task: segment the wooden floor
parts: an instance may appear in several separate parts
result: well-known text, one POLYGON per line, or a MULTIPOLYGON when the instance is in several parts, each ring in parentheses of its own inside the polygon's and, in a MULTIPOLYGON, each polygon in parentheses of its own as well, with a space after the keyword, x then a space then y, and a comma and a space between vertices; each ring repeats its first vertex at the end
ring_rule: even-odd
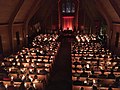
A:
POLYGON ((48 83, 48 87, 47 85, 46 90, 72 90, 72 77, 71 62, 71 43, 69 39, 68 38, 65 38, 60 40, 61 42, 61 44, 55 59, 55 63, 54 65, 53 72, 51 74, 50 81, 48 83))

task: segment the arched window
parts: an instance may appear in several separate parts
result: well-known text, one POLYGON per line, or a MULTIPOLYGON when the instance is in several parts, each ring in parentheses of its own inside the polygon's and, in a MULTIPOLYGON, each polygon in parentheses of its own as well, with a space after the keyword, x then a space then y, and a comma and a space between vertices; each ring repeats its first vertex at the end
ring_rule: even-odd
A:
POLYGON ((65 4, 63 2, 62 7, 62 12, 65 13, 65 4))
POLYGON ((62 13, 75 13, 75 4, 72 2, 68 1, 62 4, 62 13))
POLYGON ((68 2, 66 4, 66 13, 70 13, 71 11, 71 4, 72 3, 68 2))
POLYGON ((76 4, 72 3, 72 11, 70 12, 75 13, 75 5, 76 4))

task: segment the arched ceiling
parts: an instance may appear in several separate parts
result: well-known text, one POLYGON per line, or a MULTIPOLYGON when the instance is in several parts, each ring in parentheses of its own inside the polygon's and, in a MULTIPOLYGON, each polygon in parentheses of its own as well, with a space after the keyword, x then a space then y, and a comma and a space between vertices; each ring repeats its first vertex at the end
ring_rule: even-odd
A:
POLYGON ((15 18, 14 22, 23 22, 24 21, 27 14, 27 12, 28 14, 30 10, 32 5, 33 5, 33 4, 35 0, 25 0, 18 12, 15 18))
MULTIPOLYGON (((49 9, 50 4, 51 4, 55 5, 54 4, 55 1, 59 1, 57 0, 6 0, 8 1, 4 0, 0 0, 0 24, 14 23, 16 22, 20 23, 18 22, 25 22, 25 19, 26 21, 29 14, 31 15, 31 13, 30 13, 32 8, 35 8, 36 5, 34 5, 39 3, 38 8, 39 8, 36 12, 33 13, 38 13, 38 15, 34 15, 38 18, 40 17, 45 18, 49 15, 45 15, 47 14, 51 14, 46 12, 50 12, 49 9), (47 7, 47 9, 44 9, 44 7, 47 7), (39 7, 43 8, 41 10, 39 7), (40 4, 41 3, 43 3, 43 4, 44 5, 40 4), (47 2, 45 3, 42 2, 47 2), (40 14, 39 12, 40 9, 40 14)), ((101 7, 104 7, 106 12, 108 13, 110 17, 113 22, 120 22, 120 16, 119 18, 120 10, 120 0, 98 0, 97 4, 101 3, 101 7)), ((98 7, 93 5, 95 5, 94 1, 96 0, 82 0, 84 3, 84 7, 86 10, 87 11, 88 9, 88 14, 92 15, 91 18, 95 18, 97 17, 99 13, 96 12, 100 11, 96 8, 98 7)), ((80 0, 79 0, 80 2, 82 1, 80 0)), ((104 13, 104 10, 103 11, 104 13)))
POLYGON ((8 23, 10 17, 14 11, 14 9, 18 6, 16 6, 19 2, 19 0, 16 0, 12 1, 14 0, 10 0, 4 1, 6 0, 0 0, 0 23, 8 23))
POLYGON ((25 22, 26 18, 28 18, 29 13, 30 13, 32 8, 34 8, 39 1, 42 1, 40 0, 6 0, 8 1, 4 0, 0 0, 0 24, 2 25, 12 23, 20 23, 25 22))
MULTIPOLYGON (((99 0, 103 5, 103 6, 106 10, 107 12, 110 16, 113 22, 120 22, 120 17, 119 16, 112 5, 110 1, 111 0, 99 0)), ((118 2, 119 1, 119 5, 120 5, 120 1, 119 0, 116 0, 118 2)), ((114 0, 114 2, 115 2, 115 1, 114 0)))

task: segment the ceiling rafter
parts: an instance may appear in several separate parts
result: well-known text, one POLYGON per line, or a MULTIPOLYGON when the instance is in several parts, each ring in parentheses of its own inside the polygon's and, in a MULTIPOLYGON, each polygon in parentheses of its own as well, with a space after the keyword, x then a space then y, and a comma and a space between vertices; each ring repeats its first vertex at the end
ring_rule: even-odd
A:
POLYGON ((38 10, 40 8, 40 4, 42 0, 35 0, 32 6, 31 7, 31 8, 26 15, 24 22, 25 20, 25 23, 28 23, 33 16, 38 10))
MULTIPOLYGON (((92 22, 93 18, 93 14, 92 16, 88 6, 87 4, 86 7, 83 8, 85 9, 85 13, 89 15, 88 16, 92 22)), ((83 5, 84 6, 85 5, 86 1, 85 3, 84 0, 82 1, 83 5)))
POLYGON ((52 10, 52 4, 51 6, 52 2, 52 1, 49 2, 50 4, 49 3, 50 7, 48 6, 47 10, 46 10, 44 18, 45 18, 44 23, 48 18, 50 14, 51 16, 52 10))
POLYGON ((97 8, 106 21, 108 25, 110 22, 112 22, 111 16, 110 16, 103 5, 100 1, 101 0, 94 0, 97 7, 97 8))
POLYGON ((46 16, 46 14, 49 4, 48 6, 48 1, 47 4, 45 0, 41 3, 43 4, 40 4, 41 6, 37 12, 36 15, 39 19, 41 16, 41 20, 44 21, 44 16, 46 16), (44 9, 44 7, 45 7, 45 8, 44 9))
POLYGON ((120 9, 115 1, 116 0, 109 0, 109 1, 116 12, 118 15, 120 19, 120 9))
POLYGON ((20 0, 18 4, 16 5, 15 9, 11 15, 8 22, 11 26, 14 22, 14 20, 16 16, 24 2, 24 0, 20 0))
POLYGON ((14 48, 13 44, 14 46, 13 41, 14 43, 13 38, 13 29, 12 25, 14 24, 14 20, 16 16, 24 2, 24 0, 20 0, 18 4, 16 5, 15 9, 11 15, 8 21, 9 25, 9 27, 10 31, 9 29, 10 36, 9 34, 10 41, 11 51, 14 52, 14 49, 13 46, 14 48))
MULTIPOLYGON (((28 24, 30 20, 33 16, 38 10, 40 6, 41 1, 44 1, 42 0, 35 0, 32 5, 30 9, 27 13, 24 20, 24 27, 23 27, 25 31, 24 34, 25 42, 27 42, 28 38, 27 40, 26 35, 28 35, 28 24)), ((27 46, 27 43, 26 44, 27 46)))

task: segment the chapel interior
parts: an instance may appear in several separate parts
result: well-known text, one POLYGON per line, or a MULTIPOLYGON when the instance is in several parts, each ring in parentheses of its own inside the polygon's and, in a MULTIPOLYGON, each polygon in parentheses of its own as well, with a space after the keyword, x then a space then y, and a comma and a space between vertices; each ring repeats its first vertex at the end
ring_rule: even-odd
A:
POLYGON ((0 90, 120 90, 120 0, 0 0, 0 90))

